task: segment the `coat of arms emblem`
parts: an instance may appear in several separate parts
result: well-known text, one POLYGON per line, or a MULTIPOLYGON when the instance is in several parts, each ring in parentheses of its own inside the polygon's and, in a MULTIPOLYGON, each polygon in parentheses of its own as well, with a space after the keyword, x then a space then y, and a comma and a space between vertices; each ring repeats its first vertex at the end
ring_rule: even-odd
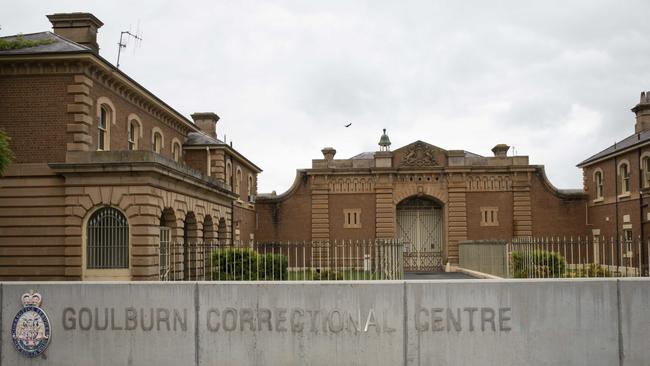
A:
POLYGON ((28 357, 36 357, 42 354, 49 345, 51 328, 48 316, 40 307, 42 300, 41 294, 30 291, 30 293, 26 293, 21 296, 23 307, 16 315, 12 323, 11 333, 13 342, 18 352, 28 357))

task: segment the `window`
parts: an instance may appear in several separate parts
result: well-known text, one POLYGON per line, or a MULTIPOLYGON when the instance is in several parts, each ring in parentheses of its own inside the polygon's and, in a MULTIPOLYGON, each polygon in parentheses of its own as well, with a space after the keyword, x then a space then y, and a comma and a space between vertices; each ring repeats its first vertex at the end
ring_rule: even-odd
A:
POLYGON ((250 202, 254 202, 254 196, 253 198, 254 193, 253 184, 253 179, 252 175, 249 174, 248 179, 247 189, 248 195, 248 201, 250 202))
POLYGON ((621 177, 621 194, 628 194, 630 191, 630 174, 629 167, 628 163, 625 162, 620 165, 619 169, 619 173, 621 177))
POLYGON ((626 229, 623 231, 625 250, 623 254, 623 257, 630 258, 633 256, 633 234, 631 229, 626 229))
POLYGON ((602 199, 603 197, 603 175, 602 171, 596 171, 594 175, 594 179, 596 188, 596 199, 602 199))
POLYGON ((643 180, 643 187, 646 188, 650 187, 650 156, 644 156, 642 160, 643 180))
POLYGON ((498 219, 498 207, 481 207, 480 209, 481 215, 481 219, 480 226, 499 226, 498 219))
POLYGON ((232 178, 232 165, 230 161, 227 161, 226 164, 226 177, 225 177, 227 186, 228 185, 231 186, 233 185, 232 178))
POLYGON ((346 228, 361 228, 361 209, 345 209, 344 211, 343 209, 344 219, 344 223, 343 227, 346 228))
POLYGON ((109 112, 106 106, 102 105, 100 108, 100 113, 98 125, 98 150, 103 150, 101 151, 107 150, 108 145, 107 144, 108 140, 107 136, 109 123, 109 112))
POLYGON ((139 131, 140 129, 138 124, 135 120, 131 120, 128 125, 128 149, 131 150, 137 150, 138 148, 138 141, 139 131))
POLYGON ((153 133, 153 142, 152 147, 153 145, 153 151, 157 153, 161 153, 161 150, 163 142, 162 134, 159 132, 157 131, 153 133))
POLYGON ((235 192, 236 194, 240 194, 241 185, 242 181, 242 172, 240 168, 238 166, 236 173, 235 192))
POLYGON ((172 148, 171 146, 173 160, 177 162, 180 162, 182 150, 180 142, 175 138, 172 141, 172 148))
POLYGON ((94 212, 88 221, 87 230, 87 269, 117 269, 129 267, 129 228, 127 218, 117 209, 110 207, 104 207, 94 212))

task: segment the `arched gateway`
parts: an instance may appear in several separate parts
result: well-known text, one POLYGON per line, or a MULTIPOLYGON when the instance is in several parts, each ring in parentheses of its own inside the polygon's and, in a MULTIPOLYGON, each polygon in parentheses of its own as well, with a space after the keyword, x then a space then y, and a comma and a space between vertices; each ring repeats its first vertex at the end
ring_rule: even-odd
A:
POLYGON ((397 206, 396 214, 397 232, 397 237, 405 243, 404 264, 405 271, 433 271, 440 270, 443 265, 443 243, 444 233, 442 205, 438 201, 423 197, 410 197, 400 202, 397 206))

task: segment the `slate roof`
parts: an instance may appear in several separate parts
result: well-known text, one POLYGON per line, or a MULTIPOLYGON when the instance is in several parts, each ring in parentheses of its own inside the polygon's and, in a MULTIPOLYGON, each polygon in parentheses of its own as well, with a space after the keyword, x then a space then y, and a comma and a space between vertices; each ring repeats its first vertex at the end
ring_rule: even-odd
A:
POLYGON ((374 159, 374 152, 363 152, 359 154, 352 157, 351 159, 354 160, 370 160, 374 159))
POLYGON ((635 146, 647 143, 650 139, 650 130, 639 133, 631 135, 624 139, 586 159, 578 164, 577 167, 582 167, 602 158, 617 154, 622 151, 635 146))
POLYGON ((43 54, 54 53, 93 52, 90 48, 74 42, 48 31, 36 33, 24 34, 0 37, 0 39, 11 40, 21 37, 27 40, 37 41, 46 40, 53 40, 53 43, 31 47, 27 47, 18 49, 0 50, 0 55, 10 55, 14 54, 18 55, 27 54, 43 54))
POLYGON ((190 132, 187 137, 187 139, 184 144, 188 146, 195 146, 216 145, 224 145, 225 143, 215 137, 209 136, 204 133, 198 132, 190 132))
MULTIPOLYGON (((349 159, 356 160, 370 160, 374 159, 375 152, 363 152, 357 155, 356 155, 349 159)), ((468 151, 464 151, 465 155, 465 157, 474 157, 479 158, 484 156, 482 156, 468 151)))

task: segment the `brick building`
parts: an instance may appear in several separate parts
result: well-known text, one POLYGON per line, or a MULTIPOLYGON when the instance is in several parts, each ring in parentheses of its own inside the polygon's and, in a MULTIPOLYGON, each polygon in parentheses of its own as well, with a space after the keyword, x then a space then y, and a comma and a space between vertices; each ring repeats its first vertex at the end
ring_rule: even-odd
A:
MULTIPOLYGON (((257 195, 257 176, 262 170, 217 136, 218 115, 211 113, 194 113, 189 120, 99 55, 96 34, 102 23, 89 13, 51 14, 54 31, 1 38, 31 42, 30 47, 0 51, 0 128, 8 132, 16 159, 0 180, 0 279, 118 279, 151 280, 160 278, 161 253, 168 243, 210 241, 244 244, 250 242, 364 240, 400 238, 406 242, 406 270, 434 270, 448 262, 458 263, 458 243, 463 240, 500 239, 552 235, 636 238, 648 238, 650 213, 646 198, 650 190, 650 94, 643 93, 639 104, 633 110, 637 116, 634 134, 578 164, 584 174, 584 190, 558 190, 547 180, 543 166, 530 164, 527 156, 508 156, 509 146, 500 143, 492 149, 493 156, 482 156, 463 150, 446 150, 419 140, 393 151, 386 130, 380 138, 378 151, 364 152, 348 159, 335 159, 336 149, 323 148, 323 158, 313 160, 311 168, 298 170, 293 186, 284 194, 257 195)), ((183 259, 181 269, 190 264, 183 259)))
POLYGON ((206 240, 252 239, 254 235, 254 204, 259 168, 236 150, 217 138, 217 115, 213 113, 197 113, 189 120, 99 55, 96 34, 103 23, 89 13, 50 14, 54 31, 6 37, 2 40, 31 46, 0 51, 0 126, 10 137, 15 159, 0 181, 0 279, 59 279, 63 280, 116 279, 146 280, 159 278, 160 248, 174 241, 188 242, 206 240))
POLYGON ((390 151, 390 141, 384 130, 379 143, 379 152, 365 152, 348 159, 334 159, 336 149, 323 148, 323 159, 313 160, 311 169, 298 170, 294 184, 286 193, 279 195, 259 195, 257 205, 259 219, 257 235, 259 240, 365 240, 377 238, 400 238, 407 242, 406 263, 407 270, 428 270, 439 268, 446 262, 458 263, 458 242, 462 240, 485 239, 509 239, 519 237, 553 234, 577 235, 585 232, 584 218, 586 195, 583 190, 559 190, 552 186, 545 175, 543 166, 530 165, 527 156, 508 156, 508 145, 499 144, 492 149, 494 156, 486 157, 462 150, 446 150, 419 140, 394 151, 390 151))
POLYGON ((641 238, 645 243, 650 233, 650 211, 648 207, 648 198, 650 194, 650 92, 642 92, 639 103, 631 110, 637 115, 633 134, 579 163, 578 167, 583 169, 585 190, 588 194, 585 222, 589 235, 601 240, 611 238, 628 244, 622 254, 623 260, 630 260, 639 253, 642 259, 647 258, 647 245, 631 245, 641 238))

